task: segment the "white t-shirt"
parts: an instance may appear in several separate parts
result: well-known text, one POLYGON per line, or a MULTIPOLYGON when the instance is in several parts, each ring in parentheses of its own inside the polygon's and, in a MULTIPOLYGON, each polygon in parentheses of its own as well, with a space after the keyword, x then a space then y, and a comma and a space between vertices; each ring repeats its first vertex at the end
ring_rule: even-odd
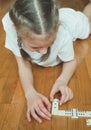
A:
MULTIPOLYGON (((73 43, 77 38, 82 39, 86 39, 89 35, 89 25, 88 18, 82 13, 78 11, 76 11, 70 8, 62 8, 60 9, 59 10, 59 17, 60 25, 57 34, 57 36, 54 42, 51 47, 50 52, 50 54, 47 60, 45 61, 40 61, 42 54, 41 54, 37 52, 33 52, 29 50, 22 44, 22 48, 31 56, 33 62, 37 64, 45 67, 58 65, 60 63, 63 61, 64 62, 70 61, 70 60, 74 59, 74 54, 73 43)), ((5 32, 6 32, 6 36, 5 47, 11 50, 14 54, 15 55, 21 57, 20 51, 18 46, 17 37, 16 31, 14 29, 12 25, 14 25, 13 24, 9 16, 9 13, 7 13, 2 20, 5 32)))

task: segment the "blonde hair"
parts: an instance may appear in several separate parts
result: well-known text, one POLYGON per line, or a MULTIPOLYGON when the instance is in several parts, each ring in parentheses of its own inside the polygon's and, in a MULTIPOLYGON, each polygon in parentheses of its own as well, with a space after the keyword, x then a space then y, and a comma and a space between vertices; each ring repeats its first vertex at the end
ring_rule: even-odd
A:
MULTIPOLYGON (((17 30, 18 34, 17 33, 18 43, 19 47, 21 47, 22 42, 22 38, 24 35, 25 34, 29 32, 29 31, 35 34, 40 35, 44 35, 42 34, 46 35, 51 34, 58 24, 58 9, 55 1, 53 0, 15 0, 15 1, 11 7, 9 13, 10 17, 14 24, 17 30)), ((24 52, 23 55, 22 54, 22 52, 21 55, 24 57, 23 58, 28 60, 30 56, 27 59, 28 53, 27 56, 24 56, 26 52, 24 52)), ((22 50, 23 52, 24 50, 22 48, 22 50)), ((47 55, 46 57, 48 57, 47 55)), ((21 49, 20 51, 21 52, 21 49)))

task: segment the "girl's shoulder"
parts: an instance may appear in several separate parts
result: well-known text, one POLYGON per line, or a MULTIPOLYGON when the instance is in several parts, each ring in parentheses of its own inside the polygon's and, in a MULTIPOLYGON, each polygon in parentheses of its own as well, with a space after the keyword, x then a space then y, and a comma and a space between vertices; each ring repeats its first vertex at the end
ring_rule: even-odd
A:
POLYGON ((60 8, 59 11, 59 20, 62 21, 66 21, 70 19, 71 20, 75 20, 75 19, 77 16, 77 11, 71 8, 60 8))
POLYGON ((72 15, 76 14, 77 11, 72 8, 59 8, 58 13, 59 11, 59 16, 63 14, 63 15, 66 14, 72 15))
POLYGON ((64 8, 59 8, 59 13, 73 13, 77 11, 72 8, 68 8, 66 7, 64 8))
POLYGON ((5 30, 7 30, 14 27, 12 26, 13 24, 9 16, 9 12, 7 12, 3 18, 2 21, 3 26, 5 30))
POLYGON ((12 34, 12 38, 17 39, 17 35, 16 31, 13 26, 13 23, 10 18, 9 13, 8 11, 3 18, 2 21, 3 27, 6 33, 11 36, 12 34))
POLYGON ((16 32, 13 27, 13 23, 10 18, 9 13, 8 11, 3 18, 2 21, 3 27, 4 29, 7 33, 11 31, 13 33, 14 32, 15 33, 16 32))
POLYGON ((13 23, 10 18, 9 15, 9 13, 6 13, 2 20, 2 22, 4 29, 6 33, 5 47, 12 51, 14 55, 19 56, 21 56, 17 41, 17 34, 14 28, 13 27, 13 23))

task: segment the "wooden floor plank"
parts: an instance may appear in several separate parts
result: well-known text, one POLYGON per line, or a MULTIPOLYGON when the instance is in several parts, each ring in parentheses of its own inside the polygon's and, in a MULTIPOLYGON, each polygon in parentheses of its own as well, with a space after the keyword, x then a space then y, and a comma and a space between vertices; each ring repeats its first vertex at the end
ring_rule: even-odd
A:
POLYGON ((18 129, 19 130, 47 130, 45 129, 50 130, 52 130, 51 125, 51 121, 49 121, 43 120, 43 123, 41 124, 37 123, 33 118, 31 122, 29 122, 27 121, 26 112, 26 104, 25 107, 23 109, 21 118, 20 123, 18 129))
MULTIPOLYGON (((68 127, 68 118, 64 117, 56 116, 52 116, 52 130, 56 130, 54 129, 58 130, 63 129, 63 130, 67 130, 68 129, 67 125, 68 127)), ((67 104, 65 105, 59 106, 59 110, 67 110, 67 104)))
MULTIPOLYGON (((8 9, 12 0, 0 0, 0 130, 91 130, 91 125, 90 127, 86 126, 86 118, 73 119, 69 117, 66 117, 52 116, 52 119, 49 121, 43 120, 42 124, 37 123, 33 118, 30 124, 29 121, 28 123, 26 114, 27 108, 26 102, 20 81, 19 79, 17 65, 14 56, 10 51, 5 48, 4 49, 5 37, 5 33, 2 26, 1 20, 8 9)), ((90 110, 91 112, 91 36, 86 40, 77 40, 74 45, 75 52, 76 56, 78 59, 79 65, 74 75, 70 81, 69 83, 69 87, 73 90, 74 94, 74 99, 61 106, 59 106, 59 110, 68 110, 73 108, 77 108, 80 110, 90 110)), ((60 74, 61 73, 62 65, 59 65, 55 67, 47 67, 49 68, 40 67, 36 65, 32 65, 34 80, 34 85, 37 91, 41 93, 49 98, 49 95, 52 87, 55 81, 60 74)), ((62 0, 58 0, 61 7, 71 7, 77 10, 83 10, 83 7, 87 4, 89 0, 62 0)), ((59 98, 59 95, 54 96, 59 98)))
POLYGON ((9 70, 8 75, 7 75, 7 81, 6 81, 3 91, 2 91, 1 97, 2 97, 2 101, 3 103, 10 103, 12 99, 12 96, 13 96, 18 80, 19 77, 18 77, 17 70, 15 69, 15 66, 16 64, 14 63, 14 60, 12 60, 12 63, 9 64, 9 67, 5 69, 7 73, 7 70, 9 70), (14 63, 14 66, 13 66, 13 63, 14 63), (8 69, 6 70, 6 69, 8 69))
POLYGON ((17 130, 18 128, 19 123, 22 111, 23 107, 21 104, 10 104, 9 107, 9 109, 5 120, 2 127, 2 130, 17 130))
POLYGON ((90 79, 91 77, 91 35, 88 40, 89 44, 89 49, 86 55, 86 58, 85 58, 88 71, 90 79))
POLYGON ((23 90, 21 86, 20 80, 19 80, 15 89, 12 99, 11 104, 16 104, 14 103, 19 104, 21 103, 24 104, 25 100, 23 90))
POLYGON ((78 98, 80 98, 79 102, 80 100, 80 104, 88 104, 86 105, 91 104, 91 95, 89 91, 90 89, 90 84, 91 86, 88 73, 85 62, 83 60, 83 62, 79 67, 77 70, 76 77, 76 86, 80 88, 79 89, 77 93, 78 93, 78 98))
MULTIPOLYGON (((5 120, 7 116, 7 114, 9 110, 9 104, 0 104, 0 130, 2 130, 3 126, 3 125, 5 122, 5 120)), ((9 130, 9 129, 8 128, 8 130, 9 130)))

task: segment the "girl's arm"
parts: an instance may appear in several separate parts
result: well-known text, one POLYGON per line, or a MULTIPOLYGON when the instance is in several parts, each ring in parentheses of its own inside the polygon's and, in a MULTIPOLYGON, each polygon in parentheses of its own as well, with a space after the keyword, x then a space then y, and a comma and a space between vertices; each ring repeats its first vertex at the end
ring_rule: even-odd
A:
POLYGON ((42 119, 40 117, 44 118, 48 120, 50 120, 51 115, 50 112, 51 105, 48 99, 43 95, 39 93, 34 89, 33 82, 33 77, 31 67, 29 62, 24 60, 22 59, 24 58, 18 57, 16 55, 16 59, 18 64, 18 69, 20 78, 22 85, 25 95, 27 102, 27 115, 28 121, 31 121, 31 116, 40 123, 42 122, 42 119))
POLYGON ((57 79, 54 85, 53 86, 53 87, 50 94, 50 100, 52 101, 54 99, 54 95, 58 92, 61 92, 62 95, 60 99, 60 106, 63 102, 64 103, 73 98, 73 94, 72 91, 67 85, 70 79, 75 71, 77 64, 77 63, 76 59, 73 60, 68 62, 64 62, 63 64, 62 73, 61 74, 57 79))
POLYGON ((30 63, 28 61, 24 61, 23 58, 19 57, 16 56, 16 58, 18 65, 19 76, 21 81, 24 92, 26 98, 27 100, 31 92, 35 92, 35 90, 33 86, 33 77, 30 63))

